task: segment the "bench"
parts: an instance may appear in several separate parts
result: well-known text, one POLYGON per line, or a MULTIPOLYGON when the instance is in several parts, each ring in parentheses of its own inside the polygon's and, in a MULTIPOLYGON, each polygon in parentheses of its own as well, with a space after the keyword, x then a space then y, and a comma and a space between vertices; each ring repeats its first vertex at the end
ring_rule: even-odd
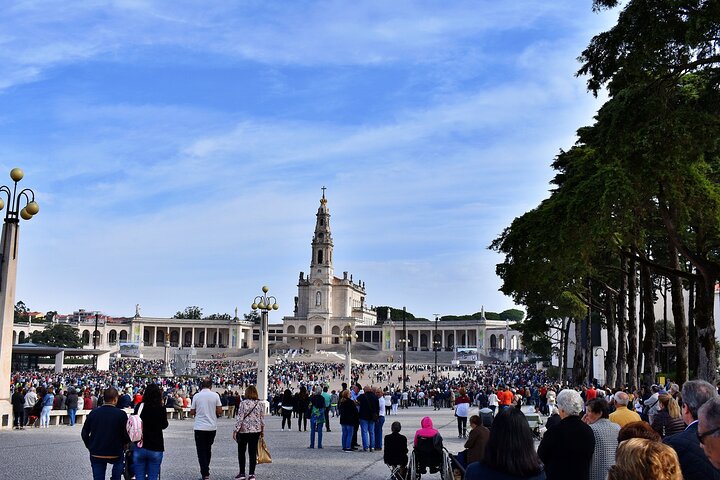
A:
MULTIPOLYGON (((70 421, 70 418, 67 410, 51 410, 49 424, 52 425, 69 425, 70 421)), ((90 412, 90 410, 77 410, 75 415, 76 419, 76 424, 83 424, 85 418, 90 412)), ((39 424, 39 416, 37 422, 35 423, 39 424)))

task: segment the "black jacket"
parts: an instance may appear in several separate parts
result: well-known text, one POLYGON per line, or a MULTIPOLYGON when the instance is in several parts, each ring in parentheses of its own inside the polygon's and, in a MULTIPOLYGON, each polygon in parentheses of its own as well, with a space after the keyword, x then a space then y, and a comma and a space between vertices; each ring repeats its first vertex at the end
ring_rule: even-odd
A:
POLYGON ((124 446, 131 442, 126 430, 126 426, 128 418, 126 413, 122 410, 112 405, 102 405, 104 406, 92 410, 85 420, 81 434, 84 443, 91 455, 98 456, 106 456, 119 457, 123 454, 124 446))
POLYGON ((13 393, 12 399, 11 397, 11 402, 13 406, 13 410, 16 412, 22 412, 24 409, 24 397, 21 391, 18 390, 13 393))
POLYGON ((407 439, 405 436, 398 433, 392 433, 384 437, 384 453, 383 455, 384 463, 388 465, 395 465, 406 466, 408 463, 408 452, 407 439))
POLYGON ((579 416, 573 415, 563 419, 555 426, 546 431, 538 449, 538 454, 544 465, 546 474, 548 480, 589 480, 591 463, 595 448, 595 438, 592 429, 582 421, 579 416))
POLYGON ((358 412, 355 403, 350 399, 340 401, 338 408, 340 415, 340 425, 351 425, 353 426, 358 424, 358 412))
POLYGON ((143 448, 153 451, 164 452, 164 445, 163 430, 168 427, 168 421, 165 407, 160 406, 154 407, 143 406, 143 409, 140 415, 143 423, 143 448))
POLYGON ((663 442, 673 448, 678 455, 684 480, 720 480, 720 472, 714 468, 704 453, 697 437, 698 424, 696 422, 688 426, 684 432, 666 437, 663 442))
POLYGON ((69 393, 67 397, 66 403, 66 407, 68 410, 71 409, 78 409, 78 402, 79 398, 77 393, 69 393))
POLYGON ((359 406, 359 420, 374 421, 379 413, 379 401, 377 397, 374 393, 370 392, 371 393, 364 393, 358 396, 357 398, 359 406))

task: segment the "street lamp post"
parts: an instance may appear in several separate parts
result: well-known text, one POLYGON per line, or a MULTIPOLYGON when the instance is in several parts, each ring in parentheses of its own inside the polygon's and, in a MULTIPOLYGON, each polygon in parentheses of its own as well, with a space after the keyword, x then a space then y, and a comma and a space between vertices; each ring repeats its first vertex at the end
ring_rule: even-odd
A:
POLYGON ((164 368, 163 377, 172 377, 173 373, 170 364, 170 336, 169 332, 165 332, 164 353, 164 368))
POLYGON ((402 382, 403 392, 405 392, 406 386, 406 361, 407 345, 408 337, 407 339, 406 318, 406 307, 403 307, 403 377, 402 382))
MULTIPOLYGON (((98 331, 99 313, 95 313, 95 326, 93 334, 93 350, 97 350, 98 337, 99 333, 98 331)), ((94 354, 93 359, 94 357, 94 364, 96 370, 97 368, 97 354, 94 354)))
POLYGON ((353 381, 352 374, 351 346, 353 340, 357 339, 357 335, 355 332, 351 323, 348 323, 341 334, 340 333, 340 338, 345 341, 346 348, 345 371, 345 379, 347 383, 351 386, 353 381))
MULTIPOLYGON (((13 168, 9 174, 13 182, 13 187, 0 186, 0 192, 4 193, 7 198, 7 208, 2 231, 2 252, 0 272, 0 314, 2 314, 2 329, 0 329, 0 413, 3 425, 10 425, 10 416, 12 412, 10 401, 9 389, 11 372, 12 343, 17 265, 19 219, 28 220, 39 212, 39 207, 35 200, 34 192, 30 189, 22 189, 18 192, 18 182, 23 179, 24 173, 20 168, 13 168), (24 203, 24 208, 19 207, 24 203)), ((5 207, 5 202, 0 194, 0 210, 5 207)))
POLYGON ((440 343, 437 339, 438 332, 438 328, 439 314, 435 314, 435 326, 432 345, 433 343, 434 357, 434 378, 433 382, 436 383, 438 378, 437 367, 437 363, 438 347, 440 343))
POLYGON ((269 289, 267 286, 262 286, 263 295, 255 297, 254 301, 251 307, 254 311, 260 308, 261 314, 260 330, 259 334, 260 345, 258 351, 259 357, 258 361, 257 382, 257 387, 259 396, 259 400, 265 404, 266 412, 269 407, 267 382, 268 376, 268 317, 269 311, 279 309, 276 298, 272 296, 266 296, 269 289))

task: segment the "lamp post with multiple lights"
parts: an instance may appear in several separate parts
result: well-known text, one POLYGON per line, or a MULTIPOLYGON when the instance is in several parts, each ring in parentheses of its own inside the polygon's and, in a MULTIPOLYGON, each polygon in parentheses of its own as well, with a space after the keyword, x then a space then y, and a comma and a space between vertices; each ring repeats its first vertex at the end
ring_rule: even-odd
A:
POLYGON ((2 424, 10 425, 12 410, 9 393, 12 353, 12 331, 14 319, 15 291, 16 285, 19 219, 29 220, 39 212, 39 206, 35 201, 35 194, 30 188, 18 189, 18 184, 24 176, 24 172, 19 168, 13 168, 10 173, 10 177, 13 182, 12 187, 0 186, 0 211, 7 206, 2 232, 2 252, 0 272, 0 311, 2 315, 2 326, 0 333, 0 413, 2 417, 2 424), (4 421, 7 414, 7 423, 4 421), (2 198, 6 196, 7 202, 2 198))
POLYGON ((257 382, 257 387, 260 401, 264 403, 266 410, 269 408, 267 393, 268 365, 268 317, 269 311, 278 309, 279 307, 275 297, 266 295, 269 290, 268 286, 262 286, 263 295, 255 297, 254 301, 251 307, 253 311, 260 309, 261 315, 259 333, 259 341, 260 345, 258 351, 259 357, 258 361, 257 382))
POLYGON ((351 387, 353 382, 352 373, 351 345, 354 340, 358 338, 357 334, 356 334, 352 324, 348 323, 344 328, 341 334, 340 333, 340 337, 345 343, 346 348, 345 371, 345 380, 351 387))

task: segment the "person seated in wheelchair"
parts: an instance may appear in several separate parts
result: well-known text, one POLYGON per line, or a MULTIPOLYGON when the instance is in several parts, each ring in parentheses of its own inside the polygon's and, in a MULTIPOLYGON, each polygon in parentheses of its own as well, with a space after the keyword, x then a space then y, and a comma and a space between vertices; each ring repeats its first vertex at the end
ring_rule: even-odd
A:
POLYGON ((439 432, 434 428, 431 418, 426 416, 421 421, 421 428, 416 431, 414 439, 414 448, 417 465, 417 469, 419 473, 426 473, 429 467, 431 473, 437 473, 442 468, 444 459, 443 450, 443 439, 439 432))
POLYGON ((408 455, 407 438, 400 434, 401 428, 401 423, 396 421, 391 424, 391 434, 384 436, 384 448, 383 457, 384 463, 392 468, 397 467, 398 478, 406 478, 408 459, 408 455))

